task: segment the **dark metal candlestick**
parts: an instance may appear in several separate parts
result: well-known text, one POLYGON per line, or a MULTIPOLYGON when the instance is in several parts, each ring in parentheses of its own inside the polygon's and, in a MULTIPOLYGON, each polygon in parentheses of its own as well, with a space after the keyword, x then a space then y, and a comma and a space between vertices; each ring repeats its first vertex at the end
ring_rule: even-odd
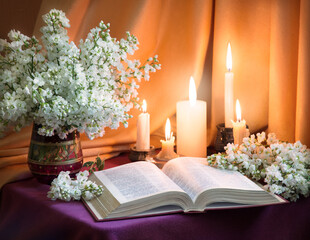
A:
MULTIPOLYGON (((224 147, 229 143, 234 143, 233 128, 225 128, 225 124, 223 123, 216 125, 218 132, 217 130, 217 134, 215 142, 215 150, 218 152, 223 152, 225 151, 224 147)), ((250 135, 249 128, 248 124, 247 126, 246 124, 246 128, 247 130, 249 135, 246 136, 246 137, 250 135)))
POLYGON ((134 146, 130 148, 129 158, 132 162, 139 161, 145 161, 147 156, 150 155, 155 155, 155 148, 154 146, 150 146, 150 149, 144 150, 138 150, 137 151, 136 146, 134 146))
POLYGON ((225 151, 224 147, 229 143, 234 143, 233 128, 225 128, 225 124, 223 123, 216 125, 217 129, 217 134, 215 142, 215 150, 218 152, 223 152, 225 151))

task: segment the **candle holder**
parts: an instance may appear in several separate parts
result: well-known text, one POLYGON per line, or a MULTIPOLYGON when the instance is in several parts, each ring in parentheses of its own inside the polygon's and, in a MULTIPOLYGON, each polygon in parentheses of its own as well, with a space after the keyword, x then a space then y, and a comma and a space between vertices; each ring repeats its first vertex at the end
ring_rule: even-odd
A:
POLYGON ((234 143, 233 128, 225 128, 225 124, 223 123, 216 125, 217 129, 217 134, 215 142, 215 150, 218 152, 223 152, 225 151, 224 147, 229 143, 234 143))
POLYGON ((130 149, 129 158, 132 162, 139 161, 145 161, 147 157, 147 156, 151 155, 155 155, 155 147, 151 145, 150 148, 150 149, 137 150, 136 147, 136 146, 131 147, 130 149))
POLYGON ((162 149, 155 157, 156 160, 162 161, 166 162, 174 158, 176 158, 180 156, 174 152, 174 149, 173 151, 169 151, 169 149, 162 149))
MULTIPOLYGON (((217 134, 215 142, 215 150, 218 152, 223 152, 225 151, 224 147, 229 143, 234 143, 234 141, 233 128, 225 128, 225 123, 221 123, 216 126, 218 131, 217 130, 217 134)), ((249 127, 250 126, 246 125, 246 137, 250 136, 249 127)))
POLYGON ((174 158, 176 158, 180 156, 174 152, 174 154, 169 153, 167 156, 167 153, 163 153, 161 150, 157 155, 153 155, 153 157, 151 154, 146 156, 146 161, 150 162, 157 166, 158 168, 162 169, 165 164, 170 160, 174 158))

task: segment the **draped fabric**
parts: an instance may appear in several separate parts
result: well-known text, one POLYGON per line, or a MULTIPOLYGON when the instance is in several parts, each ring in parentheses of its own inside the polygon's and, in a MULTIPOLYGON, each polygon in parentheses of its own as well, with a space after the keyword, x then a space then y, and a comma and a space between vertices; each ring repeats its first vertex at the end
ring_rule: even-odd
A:
MULTIPOLYGON (((310 116, 310 72, 309 68, 310 56, 310 2, 306 0, 263 0, 259 1, 249 0, 138 0, 104 0, 71 0, 63 1, 33 0, 30 5, 27 1, 1 1, 0 38, 7 38, 8 31, 14 28, 27 35, 41 36, 40 29, 43 23, 41 16, 53 8, 64 10, 72 25, 68 30, 70 40, 78 44, 80 39, 85 38, 90 29, 98 25, 101 20, 111 24, 111 36, 119 39, 125 36, 127 30, 137 36, 140 43, 139 48, 134 57, 142 62, 151 56, 158 55, 163 69, 152 74, 149 82, 141 82, 139 92, 140 99, 146 99, 151 117, 151 144, 160 147, 159 139, 163 138, 165 118, 170 117, 172 124, 172 131, 176 134, 175 118, 176 102, 188 98, 188 87, 190 75, 194 77, 197 87, 198 99, 207 101, 207 132, 208 146, 213 145, 216 134, 216 125, 224 122, 224 81, 227 45, 230 41, 232 49, 234 81, 234 98, 240 101, 242 112, 242 118, 246 120, 251 132, 262 131, 275 132, 281 140, 293 142, 298 140, 310 147, 310 127, 307 121, 310 116)), ((0 187, 7 182, 30 176, 26 162, 32 127, 27 127, 17 134, 13 132, 0 140, 0 187)), ((139 111, 135 109, 130 112, 133 116, 129 121, 129 128, 120 127, 116 130, 107 130, 105 136, 91 141, 82 134, 82 146, 86 162, 93 160, 98 154, 107 158, 127 149, 136 141, 136 122, 139 111)))

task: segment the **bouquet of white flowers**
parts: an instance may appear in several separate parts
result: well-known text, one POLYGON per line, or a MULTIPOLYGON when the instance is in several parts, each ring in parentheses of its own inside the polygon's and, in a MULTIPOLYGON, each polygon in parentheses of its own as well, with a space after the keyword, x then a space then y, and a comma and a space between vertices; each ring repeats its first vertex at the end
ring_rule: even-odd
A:
POLYGON ((92 29, 85 40, 81 40, 78 48, 74 43, 69 41, 66 28, 70 26, 64 12, 54 9, 42 17, 46 25, 41 28, 43 48, 35 37, 28 37, 15 30, 10 31, 8 35, 11 42, 0 39, 0 136, 11 125, 17 130, 33 122, 39 126, 38 133, 44 136, 52 136, 56 134, 61 138, 65 138, 67 134, 74 131, 85 132, 90 139, 104 135, 104 127, 117 128, 121 122, 127 127, 127 120, 131 117, 127 112, 134 106, 138 106, 137 88, 141 79, 149 80, 149 72, 154 72, 161 67, 158 63, 157 56, 147 59, 143 65, 137 60, 130 60, 126 57, 133 54, 137 48, 138 40, 134 35, 127 33, 127 38, 119 41, 110 36, 109 25, 100 22, 99 27, 92 29))
POLYGON ((212 166, 224 169, 236 170, 253 179, 259 181, 264 181, 266 184, 265 189, 270 191, 292 201, 296 201, 300 195, 309 196, 310 192, 310 150, 298 141, 293 144, 279 141, 276 137, 274 133, 269 133, 267 139, 264 132, 243 139, 242 145, 228 144, 225 148, 227 153, 222 153, 214 154, 208 157, 208 163, 212 166))

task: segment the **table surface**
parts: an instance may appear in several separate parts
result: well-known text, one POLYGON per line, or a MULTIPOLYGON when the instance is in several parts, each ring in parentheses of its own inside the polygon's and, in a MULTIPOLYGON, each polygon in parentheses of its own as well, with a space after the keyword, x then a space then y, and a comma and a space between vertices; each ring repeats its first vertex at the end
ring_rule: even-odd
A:
MULTIPOLYGON (((110 221, 106 222, 96 222, 82 202, 78 201, 65 202, 61 201, 51 201, 46 196, 50 186, 38 183, 35 178, 29 179, 5 185, 1 193, 0 218, 0 239, 83 239, 201 239, 310 239, 310 198, 301 199, 294 203, 243 209, 215 210, 194 214, 176 214, 110 221)), ((129 162, 127 155, 123 154, 118 157, 106 161, 106 168, 117 166, 129 162)))

